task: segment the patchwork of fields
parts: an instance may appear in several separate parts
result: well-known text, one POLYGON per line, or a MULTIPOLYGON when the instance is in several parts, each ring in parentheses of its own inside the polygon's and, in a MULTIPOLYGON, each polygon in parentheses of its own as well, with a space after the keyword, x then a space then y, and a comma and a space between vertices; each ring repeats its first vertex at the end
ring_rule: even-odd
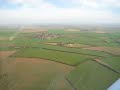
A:
POLYGON ((58 30, 42 28, 22 28, 24 29, 18 28, 0 28, 0 78, 0 89, 7 90, 13 90, 11 89, 18 90, 105 90, 113 84, 116 80, 120 78, 120 45, 119 41, 120 37, 120 31, 115 32, 97 31, 87 31, 76 29, 64 29, 58 30), (14 36, 14 38, 10 38, 14 36))

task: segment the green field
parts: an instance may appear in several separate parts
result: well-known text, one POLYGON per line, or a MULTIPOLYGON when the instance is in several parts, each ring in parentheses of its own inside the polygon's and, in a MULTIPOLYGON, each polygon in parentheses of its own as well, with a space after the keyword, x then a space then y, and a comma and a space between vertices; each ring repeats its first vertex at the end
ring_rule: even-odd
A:
POLYGON ((115 56, 117 57, 112 57, 104 58, 101 60, 109 64, 110 65, 116 70, 120 72, 120 56, 115 56))
POLYGON ((112 83, 112 82, 116 81, 119 77, 120 76, 107 68, 99 64, 94 61, 89 61, 87 62, 86 62, 82 64, 81 64, 77 67, 72 72, 65 76, 67 77, 67 78, 77 90, 106 90, 112 83))
POLYGON ((29 57, 34 58, 39 58, 48 59, 63 63, 71 65, 75 65, 87 60, 94 57, 91 56, 91 57, 87 55, 74 54, 74 53, 63 52, 55 51, 42 49, 36 48, 34 49, 25 49, 18 52, 15 56, 18 57, 26 57, 31 58, 29 57))

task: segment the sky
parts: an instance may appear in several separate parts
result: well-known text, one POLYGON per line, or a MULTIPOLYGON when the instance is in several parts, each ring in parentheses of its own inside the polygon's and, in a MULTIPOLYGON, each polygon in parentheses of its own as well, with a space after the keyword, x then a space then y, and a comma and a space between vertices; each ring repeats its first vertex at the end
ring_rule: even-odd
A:
POLYGON ((106 23, 120 24, 120 0, 0 0, 0 24, 32 24, 51 23, 56 23, 54 24, 60 23, 67 24, 65 23, 74 24, 79 24, 84 23, 82 24, 89 23, 101 23, 102 24, 106 23))

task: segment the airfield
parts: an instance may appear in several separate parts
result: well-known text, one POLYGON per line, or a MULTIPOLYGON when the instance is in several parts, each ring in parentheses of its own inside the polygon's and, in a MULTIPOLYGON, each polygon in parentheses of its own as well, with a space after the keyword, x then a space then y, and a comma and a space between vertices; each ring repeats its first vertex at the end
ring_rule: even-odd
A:
POLYGON ((21 28, 22 27, 16 28, 11 28, 4 27, 0 28, 0 90, 107 90, 114 82, 120 78, 120 29, 118 30, 101 30, 103 29, 97 30, 86 30, 69 28, 63 29, 53 29, 37 27, 21 28))

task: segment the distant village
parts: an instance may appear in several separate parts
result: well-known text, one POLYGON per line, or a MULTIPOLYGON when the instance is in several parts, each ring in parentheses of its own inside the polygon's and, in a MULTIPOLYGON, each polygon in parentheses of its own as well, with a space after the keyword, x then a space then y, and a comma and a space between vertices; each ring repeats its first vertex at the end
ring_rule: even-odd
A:
POLYGON ((36 38, 41 39, 45 39, 49 40, 61 37, 61 35, 57 34, 51 34, 45 33, 41 32, 43 33, 37 33, 33 36, 36 38))

